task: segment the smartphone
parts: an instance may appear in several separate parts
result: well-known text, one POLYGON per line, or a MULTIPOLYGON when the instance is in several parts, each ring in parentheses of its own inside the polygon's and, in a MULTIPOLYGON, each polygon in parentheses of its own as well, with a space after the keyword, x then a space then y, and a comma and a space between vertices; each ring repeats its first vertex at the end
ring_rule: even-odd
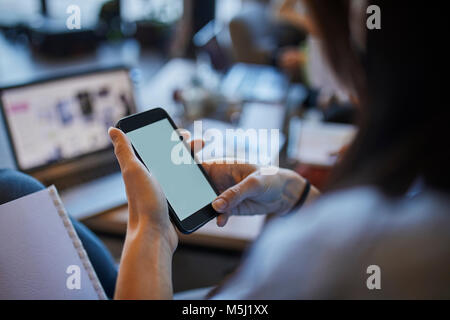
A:
POLYGON ((190 147, 178 133, 176 125, 167 113, 161 107, 150 110, 123 118, 117 123, 116 127, 123 131, 129 139, 138 158, 158 181, 168 202, 170 218, 181 233, 188 234, 193 232, 218 215, 211 204, 218 194, 217 190, 202 166, 191 151, 190 147))

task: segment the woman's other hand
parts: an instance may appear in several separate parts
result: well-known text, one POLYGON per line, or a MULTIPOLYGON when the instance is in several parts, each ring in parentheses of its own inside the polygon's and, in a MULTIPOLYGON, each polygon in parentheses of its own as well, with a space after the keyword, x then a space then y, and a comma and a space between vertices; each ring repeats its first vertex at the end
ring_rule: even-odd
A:
MULTIPOLYGON (((212 203, 214 209, 221 214, 217 217, 217 223, 220 227, 225 225, 230 215, 249 215, 274 213, 281 214, 288 212, 295 205, 304 189, 306 180, 293 171, 285 169, 278 169, 277 173, 272 175, 263 175, 258 166, 250 164, 231 163, 225 160, 211 160, 203 163, 203 166, 209 175, 221 194, 212 203)), ((319 193, 314 187, 313 194, 319 193)))

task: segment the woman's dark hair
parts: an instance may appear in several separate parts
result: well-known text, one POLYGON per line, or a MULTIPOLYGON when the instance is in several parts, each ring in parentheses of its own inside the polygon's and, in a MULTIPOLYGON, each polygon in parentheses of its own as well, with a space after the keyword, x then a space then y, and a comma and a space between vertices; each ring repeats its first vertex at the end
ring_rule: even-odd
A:
MULTIPOLYGON (((375 185, 387 194, 395 196, 404 194, 415 180, 420 177, 429 186, 446 192, 450 192, 450 157, 448 135, 450 119, 450 109, 443 105, 432 105, 430 99, 426 101, 425 82, 430 80, 425 78, 424 71, 426 61, 423 56, 428 39, 422 24, 424 20, 422 9, 423 3, 416 4, 415 1, 370 1, 381 9, 381 29, 367 30, 365 49, 360 53, 352 40, 349 21, 350 13, 350 0, 307 0, 306 3, 316 24, 323 43, 324 52, 338 78, 359 100, 360 109, 358 123, 359 131, 357 136, 342 160, 336 167, 329 182, 329 190, 360 185, 375 185)), ((366 19, 361 22, 361 28, 366 28, 366 19)))

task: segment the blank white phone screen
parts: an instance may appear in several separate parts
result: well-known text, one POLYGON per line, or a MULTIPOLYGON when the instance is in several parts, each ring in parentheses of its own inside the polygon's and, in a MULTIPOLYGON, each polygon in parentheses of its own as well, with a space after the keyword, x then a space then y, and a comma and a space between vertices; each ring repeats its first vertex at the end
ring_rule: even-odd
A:
POLYGON ((166 118, 153 123, 126 133, 140 157, 151 173, 158 181, 168 201, 181 221, 185 219, 210 203, 216 198, 216 194, 196 163, 190 156, 190 152, 179 139, 173 139, 174 130, 170 123, 166 118), (187 164, 179 159, 183 155, 189 155, 191 161, 187 164))

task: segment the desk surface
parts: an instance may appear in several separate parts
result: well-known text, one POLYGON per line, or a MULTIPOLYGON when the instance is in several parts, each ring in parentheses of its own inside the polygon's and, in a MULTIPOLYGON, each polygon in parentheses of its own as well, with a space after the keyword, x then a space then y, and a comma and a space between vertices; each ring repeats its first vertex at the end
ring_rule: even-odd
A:
MULTIPOLYGON (((214 219, 198 230, 190 235, 186 235, 179 233, 179 238, 182 243, 192 244, 218 248, 241 250, 248 246, 259 234, 263 225, 265 216, 247 216, 231 217, 225 227, 218 227, 214 219)), ((96 231, 111 233, 119 235, 124 235, 127 227, 128 213, 127 205, 119 208, 109 211, 100 215, 89 218, 83 221, 88 227, 96 231)))

